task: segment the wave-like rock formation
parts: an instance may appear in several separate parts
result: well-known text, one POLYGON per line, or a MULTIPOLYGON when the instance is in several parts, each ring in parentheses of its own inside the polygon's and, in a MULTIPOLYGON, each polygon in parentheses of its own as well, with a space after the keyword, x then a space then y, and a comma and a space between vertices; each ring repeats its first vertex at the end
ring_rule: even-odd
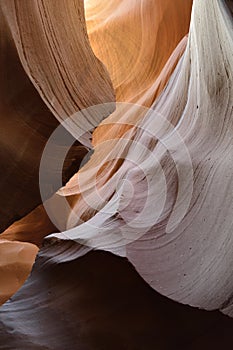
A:
MULTIPOLYGON (((85 57, 74 71, 74 39, 79 36, 84 51, 89 44, 85 30, 84 17, 80 1, 71 0, 63 13, 59 8, 63 1, 22 1, 22 8, 17 0, 3 2, 2 9, 23 67, 37 93, 37 97, 61 123, 65 119, 64 127, 75 136, 80 135, 79 127, 90 132, 111 110, 112 114, 93 133, 94 152, 87 163, 53 196, 29 214, 9 227, 0 237, 13 241, 7 244, 16 244, 12 259, 19 264, 25 260, 18 255, 18 245, 42 244, 30 277, 23 286, 0 310, 0 349, 22 350, 27 349, 156 349, 228 349, 232 341, 232 320, 216 310, 233 317, 232 294, 232 177, 231 173, 232 155, 233 83, 232 79, 233 65, 232 49, 233 45, 232 2, 223 0, 194 0, 188 38, 186 38, 192 1, 108 1, 87 0, 86 15, 91 44, 96 54, 109 69, 118 102, 114 113, 111 103, 89 123, 93 109, 88 109, 79 117, 78 111, 91 105, 93 99, 83 106, 82 91, 88 94, 89 84, 79 91, 74 88, 82 79, 83 64, 89 64, 95 75, 89 79, 96 83, 105 70, 99 62, 102 72, 85 57), (43 32, 41 46, 35 44, 39 30, 43 32), (82 26, 75 29, 75 13, 82 26), (28 43, 33 41, 33 50, 28 50, 28 43), (43 51, 45 60, 37 61, 43 51), (80 102, 74 104, 74 95, 80 102), (70 42, 65 40, 70 32, 70 42), (191 305, 208 311, 194 309, 191 305), (32 23, 27 13, 31 13, 32 23)), ((102 103, 114 98, 107 74, 103 80, 106 85, 105 95, 97 82, 96 91, 102 103)), ((28 259, 32 261, 36 253, 33 245, 34 252, 28 259)), ((94 56, 90 48, 85 54, 94 56)), ((86 137, 78 139, 85 144, 86 137)), ((56 166, 56 159, 50 163, 56 166)))
MULTIPOLYGON (((0 115, 1 135, 0 139, 1 151, 0 163, 1 167, 0 182, 1 197, 0 202, 0 231, 6 229, 11 223, 27 214, 41 203, 39 184, 39 169, 41 157, 45 146, 52 133, 59 125, 59 121, 63 120, 64 127, 73 127, 69 121, 69 126, 65 125, 65 120, 77 111, 94 104, 110 103, 115 101, 114 93, 111 81, 107 71, 103 64, 96 58, 89 43, 84 20, 84 7, 82 1, 69 1, 69 7, 65 6, 66 2, 60 0, 55 2, 51 1, 8 1, 1 1, 0 8, 0 65, 1 69, 0 86, 1 99, 0 104, 0 115)), ((1 273, 5 272, 6 286, 2 284, 3 278, 1 278, 1 295, 11 296, 25 280, 26 269, 28 274, 34 261, 37 248, 32 246, 32 252, 25 262, 25 254, 19 253, 30 249, 28 245, 17 243, 11 245, 1 242, 1 251, 9 248, 9 261, 6 261, 6 254, 0 254, 1 273)), ((74 144, 69 151, 66 157, 63 168, 63 180, 64 184, 77 169, 79 164, 87 152, 86 148, 74 138, 74 144)), ((42 232, 46 224, 40 220, 42 207, 36 210, 38 220, 33 225, 33 231, 42 232)), ((98 122, 114 110, 114 104, 109 104, 108 108, 102 109, 98 122)), ((66 147, 63 139, 56 146, 58 151, 52 156, 59 159, 60 155, 66 147)), ((56 175, 57 169, 49 167, 50 175, 56 175)), ((21 220, 21 232, 25 232, 24 225, 21 220)), ((51 193, 55 192, 58 188, 51 186, 51 193)), ((95 128, 96 120, 89 121, 95 128)), ((25 241, 31 241, 26 237, 25 241)))
MULTIPOLYGON (((65 1, 32 1, 2 0, 0 6, 0 27, 1 35, 0 60, 1 74, 0 83, 1 99, 0 106, 1 120, 1 156, 0 163, 3 170, 0 176, 0 189, 2 193, 0 200, 0 228, 2 232, 12 222, 28 213, 40 203, 39 180, 39 164, 44 147, 50 136, 59 124, 56 118, 60 121, 64 120, 76 112, 91 105, 115 101, 114 94, 111 81, 105 67, 94 55, 88 40, 83 17, 84 10, 82 1, 69 1, 69 6, 65 6, 65 1)), ((66 181, 71 174, 68 170, 74 160, 79 164, 87 150, 77 141, 71 150, 64 167, 66 181)), ((105 113, 101 117, 106 117, 113 109, 105 113)), ((62 142, 59 146, 62 152, 63 146, 62 142)), ((49 170, 55 173, 56 169, 49 170)))
MULTIPOLYGON (((224 1, 209 1, 196 0, 193 5, 193 10, 187 47, 164 91, 141 121, 131 130, 115 142, 112 152, 101 161, 100 156, 98 168, 94 158, 72 178, 60 193, 67 196, 77 196, 73 204, 74 208, 67 221, 67 231, 54 237, 84 242, 91 247, 115 252, 129 259, 143 278, 156 290, 165 295, 180 302, 207 309, 220 309, 231 315, 232 284, 231 279, 232 247, 231 220, 230 210, 232 201, 231 191, 232 185, 231 171, 232 143, 231 127, 233 99, 232 88, 232 16, 224 1), (117 157, 123 160, 118 169, 110 176, 111 167, 104 166, 107 161, 117 157), (94 214, 89 221, 81 223, 86 211, 89 215, 91 207, 94 214), (104 168, 100 180, 97 172, 104 168)), ((103 142, 105 149, 108 142, 103 142)))

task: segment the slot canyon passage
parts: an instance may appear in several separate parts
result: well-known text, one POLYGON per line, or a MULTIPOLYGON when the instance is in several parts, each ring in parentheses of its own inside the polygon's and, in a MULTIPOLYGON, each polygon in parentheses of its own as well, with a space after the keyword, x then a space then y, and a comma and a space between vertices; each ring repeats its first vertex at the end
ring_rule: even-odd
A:
POLYGON ((0 0, 0 91, 1 157, 0 190, 0 350, 114 350, 233 349, 233 178, 232 174, 233 154, 233 0, 0 0))

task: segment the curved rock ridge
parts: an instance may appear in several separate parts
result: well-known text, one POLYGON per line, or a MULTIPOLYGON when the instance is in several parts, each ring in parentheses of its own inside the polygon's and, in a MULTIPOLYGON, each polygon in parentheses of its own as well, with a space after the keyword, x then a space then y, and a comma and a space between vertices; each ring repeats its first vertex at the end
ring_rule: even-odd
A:
MULTIPOLYGON (((41 157, 45 146, 52 133, 60 124, 61 120, 79 112, 81 108, 99 104, 109 103, 107 110, 104 106, 99 114, 91 122, 91 128, 114 110, 115 96, 109 75, 105 67, 95 56, 90 46, 87 36, 82 1, 70 2, 70 6, 64 12, 67 2, 62 0, 56 1, 56 9, 53 1, 7 1, 0 2, 0 66, 1 70, 0 83, 0 149, 0 165, 2 170, 0 176, 0 231, 4 230, 13 222, 23 217, 41 203, 39 184, 39 169, 41 157), (56 50, 50 46, 51 42, 56 43, 56 50), (66 115, 61 108, 66 107, 66 115), (65 50, 68 55, 64 60, 65 50), (76 11, 71 12, 74 6, 76 11)), ((0 235, 0 258, 1 274, 0 303, 6 301, 24 282, 30 271, 36 255, 38 248, 30 244, 16 242, 8 243, 0 235)), ((80 163, 87 152, 87 148, 73 138, 73 144, 64 161, 62 179, 64 184, 78 169, 80 163)), ((38 219, 32 226, 34 231, 41 233, 47 227, 40 219, 43 206, 35 210, 38 219)), ((51 161, 58 159, 66 147, 64 140, 60 140, 56 145, 56 152, 51 161)), ((48 197, 58 189, 48 182, 48 197)), ((57 169, 49 166, 49 172, 56 176, 57 169)), ((49 221, 45 224, 54 230, 54 226, 49 221)), ((20 230, 24 230, 25 220, 20 225, 20 230)), ((81 122, 85 123, 86 114, 81 122)), ((13 240, 8 235, 7 239, 13 240)), ((91 119, 87 119, 89 125, 91 119)))
POLYGON ((231 307, 233 286, 231 282, 232 246, 232 219, 230 213, 232 205, 231 189, 232 185, 231 169, 232 157, 232 73, 233 69, 232 50, 232 16, 224 0, 207 1, 194 0, 188 45, 167 86, 152 108, 135 127, 114 143, 110 140, 113 150, 109 157, 91 168, 92 159, 78 174, 73 177, 59 194, 74 196, 72 204, 74 208, 67 221, 67 229, 64 233, 51 235, 61 239, 69 239, 86 244, 95 249, 107 250, 126 257, 134 265, 141 276, 158 292, 182 303, 210 310, 219 309, 231 315, 231 307), (106 166, 108 160, 116 155, 118 160, 123 159, 112 177, 109 177, 112 167, 106 166), (105 183, 102 176, 99 180, 97 172, 104 168, 105 183))
MULTIPOLYGON (((2 231, 14 221, 28 213, 40 203, 39 182, 39 166, 42 153, 47 140, 59 124, 54 115, 61 121, 84 107, 107 102, 115 101, 114 93, 109 76, 105 68, 94 55, 87 38, 82 1, 69 1, 69 6, 64 6, 67 1, 57 0, 56 4, 52 1, 2 0, 0 6, 0 29, 1 33, 0 50, 0 62, 1 72, 0 85, 1 99, 0 103, 1 147, 1 153, 0 164, 3 169, 0 176, 0 189, 2 194, 0 201, 0 230, 2 231), (67 53, 67 58, 62 57, 67 53), (67 108, 65 113, 62 108, 67 108), (54 46, 50 46, 52 40, 54 46)), ((64 167, 66 181, 72 174, 68 170, 76 159, 76 172, 81 161, 87 150, 77 142, 69 152, 64 167)), ((111 110, 100 116, 99 121, 113 110, 115 106, 111 105, 111 110)), ((61 152, 64 146, 60 141, 57 154, 53 157, 59 157, 59 146, 61 152)), ((51 172, 55 173, 56 169, 49 168, 51 172)), ((51 193, 55 192, 58 188, 52 188, 51 193)))
POLYGON ((29 1, 11 0, 1 2, 1 7, 8 24, 22 64, 27 74, 45 103, 55 116, 69 131, 77 136, 77 129, 86 130, 83 124, 88 121, 93 129, 97 124, 114 110, 113 104, 111 110, 102 110, 102 114, 94 117, 90 115, 88 119, 80 120, 80 126, 72 122, 72 115, 81 110, 91 105, 96 105, 115 101, 112 88, 112 84, 105 67, 95 56, 90 45, 87 34, 84 15, 84 6, 82 0, 70 0, 69 5, 63 0, 54 1, 50 0, 46 1, 41 0, 29 1))
MULTIPOLYGON (((185 349, 228 348, 232 340, 232 320, 216 311, 207 312, 194 309, 159 296, 157 292, 178 302, 208 310, 219 310, 233 317, 231 272, 232 258, 231 210, 232 206, 232 116, 233 110, 232 77, 232 44, 233 37, 232 16, 229 10, 229 1, 219 0, 194 0, 189 36, 181 41, 165 66, 166 58, 152 79, 137 93, 138 81, 128 89, 127 85, 134 76, 133 70, 128 82, 114 79, 118 101, 125 96, 125 103, 118 103, 116 111, 95 130, 93 139, 94 153, 88 162, 63 188, 44 204, 47 211, 51 205, 54 217, 49 217, 42 206, 11 226, 1 236, 12 240, 27 241, 41 245, 42 238, 60 228, 63 232, 50 235, 45 240, 39 253, 31 275, 20 291, 0 309, 0 349, 68 349, 75 347, 85 349, 145 349, 185 349), (159 325, 163 325, 167 333, 159 338, 160 330, 154 322, 155 315, 159 325), (169 317, 164 319, 165 309, 169 317)), ((94 46, 97 42, 91 36, 104 29, 104 22, 89 16, 90 36, 94 46)), ((121 8, 121 2, 109 1, 109 8, 115 8, 116 14, 106 22, 106 26, 121 12, 123 20, 128 11, 128 7, 121 8)), ((113 77, 114 67, 109 59, 109 70, 113 77)), ((105 48, 100 40, 99 57, 105 48)), ((165 1, 161 13, 166 17, 164 10, 169 2, 165 1)), ((181 30, 179 40, 185 35, 181 30)), ((127 72, 130 65, 126 62, 127 72)))
MULTIPOLYGON (((120 105, 117 110, 106 123, 97 128, 94 134, 93 143, 94 147, 100 144, 100 147, 95 149, 95 157, 93 158, 94 164, 98 164, 98 159, 103 158, 109 153, 112 147, 112 144, 101 144, 104 139, 109 140, 113 138, 119 139, 129 128, 132 128, 136 121, 142 117, 142 112, 140 107, 128 105, 129 106, 123 106, 123 112, 120 105), (122 117, 124 113, 125 107, 128 112, 128 116, 122 117), (119 121, 120 119, 120 123, 115 123, 119 121)), ((41 245, 43 237, 52 232, 56 232, 56 228, 47 215, 42 205, 24 218, 16 222, 5 231, 0 237, 10 240, 14 240, 30 242, 39 246, 41 245)), ((153 96, 154 98, 160 93, 174 69, 186 46, 187 38, 185 37, 178 46, 164 67, 163 68, 164 62, 160 63, 160 69, 158 65, 156 73, 158 76, 151 88, 148 95, 148 90, 145 90, 140 101, 141 104, 148 104, 149 102, 148 96, 153 96)), ((185 26, 181 26, 180 32, 178 38, 184 36, 188 30, 188 18, 185 26)), ((93 210, 87 207, 84 202, 84 208, 85 216, 87 216, 86 211, 89 211, 88 218, 93 214, 93 210)), ((71 149, 71 153, 70 157, 72 161, 74 156, 77 158, 77 148, 75 148, 73 153, 71 149)), ((170 37, 171 46, 175 47, 177 40, 176 36, 173 41, 170 37)), ((111 53, 115 51, 111 50, 109 58, 105 63, 110 62, 112 57, 111 53)), ((127 88, 124 89, 125 98, 127 98, 127 88)), ((58 215, 57 204, 55 206, 56 216, 58 215)), ((35 255, 32 255, 31 265, 34 261, 35 255)), ((68 157, 68 170, 70 167, 70 162, 68 157)), ((171 35, 172 30, 168 27, 170 35, 171 35)), ((18 283, 15 287, 15 292, 18 288, 18 283)), ((146 79, 146 67, 144 76, 146 81, 146 79)), ((28 265, 28 274, 30 270, 30 265, 28 265)), ((172 15, 174 11, 170 11, 169 14, 172 15)), ((151 28, 151 36, 153 33, 153 28, 151 28)), ((157 62, 159 57, 154 57, 157 62)), ((84 151, 83 152, 81 148, 81 157, 84 151)), ((81 214, 82 210, 79 204, 81 214)), ((134 85, 131 90, 135 89, 134 85)), ((98 41, 98 37, 94 40, 98 41)), ((155 50, 151 46, 151 50, 155 50)), ((57 202, 57 194, 55 197, 57 202)), ((163 52, 168 56, 168 53, 163 52)), ((35 195, 31 197, 34 199, 35 195)), ((76 202, 76 195, 74 201, 76 202)), ((52 193, 53 187, 50 192, 52 193)), ((61 216, 64 216, 63 212, 61 216)), ((167 6, 166 4, 164 11, 167 6)), ((55 121, 51 118, 54 123, 55 121)), ((133 28, 133 23, 131 25, 133 28)))
MULTIPOLYGON (((174 21, 177 27, 175 38, 172 37, 173 29, 167 19, 165 23, 170 40, 170 45, 167 53, 165 49, 159 46, 161 42, 155 42, 154 46, 158 47, 160 53, 162 48, 164 56, 168 58, 170 51, 174 48, 180 38, 183 38, 168 60, 159 63, 158 55, 154 57, 157 66, 155 77, 157 77, 149 90, 144 89, 142 96, 138 102, 139 106, 136 104, 118 104, 117 109, 114 113, 99 125, 93 134, 93 145, 95 148, 95 153, 91 160, 87 165, 87 169, 98 166, 100 159, 104 159, 111 152, 112 146, 112 142, 104 143, 104 141, 116 139, 116 141, 137 123, 143 116, 147 110, 140 107, 140 105, 151 105, 153 95, 153 100, 161 93, 185 49, 187 40, 186 34, 188 30, 188 22, 190 14, 187 10, 190 6, 191 2, 187 1, 184 9, 180 8, 181 14, 184 19, 185 24, 181 25, 176 11, 174 21)), ((48 219, 44 213, 43 208, 38 208, 35 212, 30 214, 27 218, 17 222, 7 230, 2 236, 9 239, 24 240, 40 245, 42 238, 54 230, 54 226, 50 224, 48 219), (39 227, 37 230, 32 226, 39 227)), ((174 6, 168 7, 167 3, 161 3, 159 0, 156 9, 159 7, 162 14, 168 11, 169 14, 168 19, 174 15, 174 6)), ((99 39, 98 31, 93 32, 89 24, 88 29, 92 44, 98 48, 97 43, 104 41, 99 39)), ((76 194, 75 198, 69 197, 69 202, 76 202, 78 190, 75 176, 70 183, 75 184, 75 188, 70 191, 76 194)), ((114 60, 115 50, 109 50, 109 55, 104 59, 107 66, 114 60)), ((84 209, 79 205, 80 211, 89 211, 88 217, 85 213, 86 219, 94 214, 94 210, 84 203, 84 209)), ((142 16, 146 9, 149 14, 148 3, 143 1, 144 10, 141 12, 135 2, 135 4, 138 15, 142 16)), ((122 91, 123 100, 127 100, 128 89, 125 86, 122 91)), ((148 76, 147 71, 148 66, 146 66, 144 72, 144 83, 152 78, 148 76)), ((158 18, 154 12, 154 23, 161 21, 161 13, 158 18)), ((118 22, 115 20, 111 29, 114 32, 118 22)), ((132 33, 135 24, 135 20, 131 22, 130 30, 132 33)), ((118 81, 122 73, 119 66, 118 68, 118 81)), ((151 37, 154 32, 154 27, 148 27, 150 30, 151 37)), ((152 56, 155 50, 151 44, 150 48, 152 56)), ((141 50, 141 42, 138 43, 137 51, 141 50)), ((130 50, 132 51, 131 55, 135 53, 135 45, 130 50)), ((146 30, 145 24, 141 27, 141 31, 146 30)), ((136 86, 132 85, 132 95, 134 92, 136 86)), ((112 167, 111 174, 118 165, 117 161, 116 167, 112 167)), ((90 173, 87 179, 90 184, 90 173)), ((114 2, 112 2, 112 12, 114 8, 114 2)), ((101 55, 101 50, 95 54, 101 55)), ((117 84, 113 86, 117 91, 117 84)), ((120 40, 127 39, 127 37, 124 37, 120 40)), ((154 10, 152 4, 150 9, 154 10)), ((95 177, 93 185, 95 187, 95 177)), ((103 15, 107 16, 108 12, 103 15)), ((99 48, 102 48, 102 43, 99 48)))
MULTIPOLYGON (((4 34, 4 38, 2 50, 2 66, 7 61, 11 63, 1 85, 6 87, 2 90, 5 120, 11 115, 11 120, 9 127, 4 122, 4 132, 9 134, 13 119, 17 119, 17 129, 13 128, 12 132, 21 136, 27 146, 23 153, 21 148, 17 147, 18 138, 16 137, 15 145, 12 156, 15 165, 17 154, 18 160, 18 165, 10 178, 8 173, 6 178, 9 184, 9 179, 12 179, 11 189, 14 195, 7 198, 8 206, 2 206, 4 213, 3 218, 9 220, 22 216, 26 213, 39 202, 38 183, 38 165, 42 149, 50 134, 58 125, 52 114, 46 107, 33 87, 23 69, 19 58, 7 24, 2 14, 2 29, 4 34), (29 174, 31 180, 26 182, 22 181, 15 181, 17 172, 17 179, 19 175, 19 168, 25 180, 25 174, 29 174), (24 201, 24 205, 19 207, 18 202, 23 195, 24 201), (14 92, 14 96, 11 99, 10 91, 14 92), (23 190, 27 185, 27 190, 22 193, 21 186, 23 190), (41 147, 38 138, 41 137, 41 147), (16 82, 18 85, 14 83, 17 76, 16 82), (18 150, 19 156, 15 151, 18 150), (25 160, 29 159, 30 163, 25 160)), ((40 247, 43 237, 52 232, 56 232, 56 228, 50 220, 45 211, 42 205, 21 220, 17 221, 0 236, 9 240, 16 240, 20 250, 20 241, 30 242, 40 247)), ((122 113, 121 109, 112 115, 110 120, 108 120, 107 125, 101 125, 94 134, 93 142, 94 146, 100 143, 104 139, 118 138, 125 133, 125 131, 133 126, 137 115, 139 119, 142 114, 130 106, 130 116, 126 120, 122 119, 122 113), (121 118, 121 124, 115 124, 121 118), (128 123, 131 119, 131 125, 128 123)), ((161 73, 157 67, 156 73, 159 76, 150 90, 149 95, 154 97, 161 92, 184 50, 186 45, 187 38, 184 38, 171 57, 163 69, 164 61, 160 66, 161 73)), ((69 171, 73 163, 78 167, 78 161, 82 158, 86 150, 78 145, 73 147, 68 155, 65 165, 69 171)), ((109 146, 105 146, 95 151, 95 156, 94 161, 101 157, 109 153, 109 146)), ((33 248, 31 256, 31 264, 26 265, 29 273, 35 258, 36 252, 33 248)), ((188 30, 188 25, 186 21, 186 26, 182 27, 179 37, 182 37, 188 30)), ((146 104, 148 100, 147 89, 140 103, 146 104)), ((11 287, 11 294, 14 294, 21 284, 15 282, 15 288, 11 287)), ((112 54, 114 55, 114 50, 110 50, 110 56, 105 63, 111 62, 112 54)), ((174 48, 177 42, 176 36, 173 41, 170 37, 170 41, 174 48)), ((8 275, 9 266, 4 264, 5 274, 8 275)), ((6 226, 9 221, 2 222, 2 229, 6 226)), ((9 164, 9 157, 6 157, 7 167, 12 166, 9 164)), ((49 192, 52 193, 55 189, 53 185, 49 192)), ((124 89, 125 99, 127 95, 127 89, 124 89)), ((19 265, 23 263, 19 258, 18 263, 19 265)), ((6 137, 6 145, 10 146, 6 137)), ((1 181, 4 187, 3 175, 1 181)), ((153 35, 153 28, 151 28, 151 35, 153 35)), ((61 154, 62 149, 56 153, 61 154)), ((23 6, 29 6, 26 2, 23 6)), ((154 58, 158 62, 158 56, 154 58)), ((95 40, 99 41, 98 35, 95 40)), ((130 23, 132 28, 134 23, 130 23)), ((34 65, 34 69, 39 68, 34 65)), ((22 243, 21 248, 25 245, 22 243)))

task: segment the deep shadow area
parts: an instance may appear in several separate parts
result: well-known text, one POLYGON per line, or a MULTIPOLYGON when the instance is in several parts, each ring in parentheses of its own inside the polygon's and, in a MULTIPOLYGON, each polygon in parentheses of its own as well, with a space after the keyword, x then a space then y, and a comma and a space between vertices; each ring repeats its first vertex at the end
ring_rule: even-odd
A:
POLYGON ((94 349, 99 350, 131 350, 218 349, 231 349, 233 341, 233 320, 217 312, 209 312, 196 309, 176 303, 158 294, 147 285, 137 273, 129 262, 123 259, 104 252, 91 252, 80 258, 74 258, 80 248, 75 242, 54 242, 43 247, 37 258, 32 274, 27 282, 19 292, 7 303, 1 308, 0 317, 0 349, 23 350, 29 349, 74 350, 94 349), (75 260, 69 262, 65 262, 68 256, 75 260))

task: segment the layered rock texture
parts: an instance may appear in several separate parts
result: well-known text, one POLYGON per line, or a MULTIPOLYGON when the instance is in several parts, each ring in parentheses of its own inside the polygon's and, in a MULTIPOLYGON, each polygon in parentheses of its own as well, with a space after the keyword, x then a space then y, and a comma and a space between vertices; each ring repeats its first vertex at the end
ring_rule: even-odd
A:
MULTIPOLYGON (((69 1, 69 6, 65 6, 66 2, 62 1, 32 1, 8 1, 1 1, 0 8, 0 16, 1 44, 0 57, 1 72, 0 83, 1 99, 0 104, 1 142, 1 155, 0 162, 2 170, 0 176, 0 188, 2 192, 0 200, 0 226, 2 231, 13 222, 27 214, 41 202, 39 187, 39 168, 42 153, 48 139, 61 122, 65 125, 66 119, 76 112, 93 105, 113 102, 109 109, 103 110, 98 123, 114 110, 115 95, 109 75, 105 67, 94 54, 89 43, 84 20, 84 6, 82 1, 69 1)), ((76 170, 88 150, 74 137, 74 144, 69 151, 64 162, 63 173, 63 180, 67 181, 76 170)), ((3 244, 1 249, 6 246, 15 250, 12 259, 30 271, 35 256, 36 248, 32 248, 31 263, 24 262, 24 256, 20 252, 25 250, 25 246, 15 242, 12 246, 3 244)), ((36 231, 42 235, 45 225, 40 219, 42 208, 36 209, 37 221, 33 222, 31 231, 36 231)), ((15 277, 15 287, 3 287, 2 293, 9 298, 26 278, 15 277)), ((54 155, 55 159, 59 157, 66 145, 63 140, 56 145, 57 151, 54 155)), ((20 227, 17 231, 25 234, 24 224, 21 220, 20 227)), ((6 268, 6 276, 9 267, 5 266, 5 255, 1 254, 0 258, 6 268)), ((49 172, 55 176, 56 169, 50 167, 49 172)), ((57 190, 50 184, 51 194, 57 190)), ((33 241, 29 237, 25 237, 25 241, 33 241)), ((95 128, 96 120, 90 121, 95 128)), ((69 123, 68 129, 75 127, 69 123)))
POLYGON ((49 349, 53 350, 88 349, 230 349, 233 341, 232 224, 232 196, 233 42, 232 1, 218 0, 110 0, 88 0, 84 3, 80 0, 1 0, 1 50, 0 63, 4 70, 1 80, 1 159, 3 170, 0 180, 3 194, 1 198, 0 280, 2 285, 0 292, 1 304, 11 297, 0 309, 0 350, 49 349), (29 278, 25 281, 37 254, 36 260, 29 278), (22 284, 22 288, 12 296, 22 284))

